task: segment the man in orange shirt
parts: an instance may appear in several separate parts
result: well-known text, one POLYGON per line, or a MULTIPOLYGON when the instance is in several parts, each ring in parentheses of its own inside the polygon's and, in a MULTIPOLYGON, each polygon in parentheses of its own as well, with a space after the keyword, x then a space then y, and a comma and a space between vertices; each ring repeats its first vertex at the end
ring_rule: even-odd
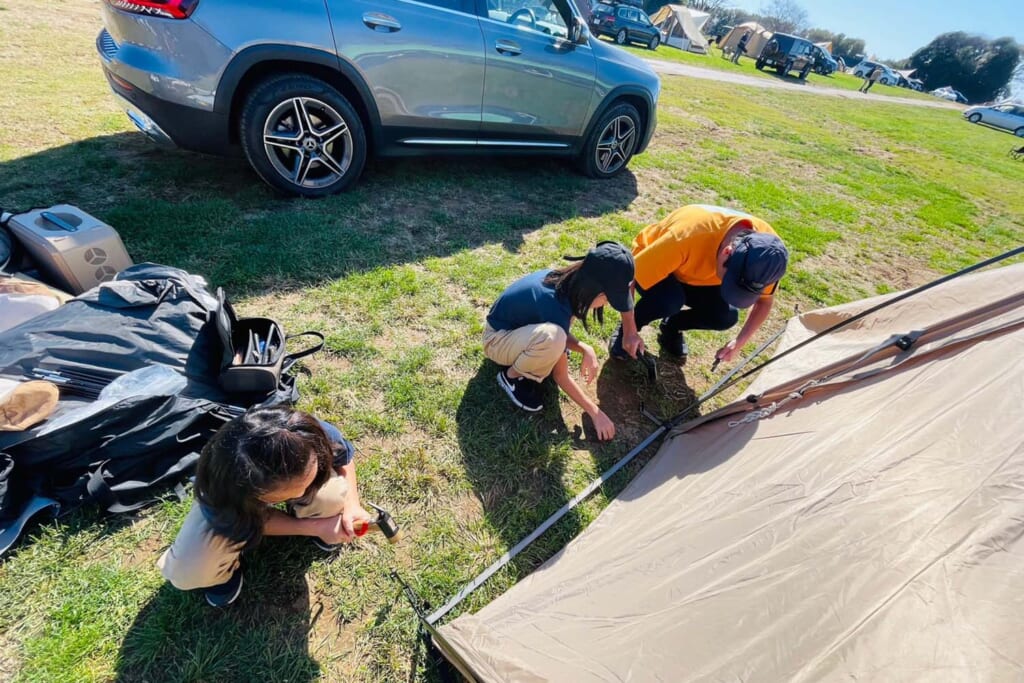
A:
POLYGON ((631 319, 627 316, 608 344, 612 358, 634 357, 645 348, 638 331, 655 320, 661 319, 658 341, 664 350, 685 360, 688 350, 682 331, 692 329, 728 330, 738 322, 738 309, 751 308, 750 313, 737 336, 716 352, 716 359, 728 362, 753 336, 770 313, 778 283, 788 267, 788 250, 770 225, 757 217, 728 208, 704 205, 689 205, 676 210, 660 222, 648 226, 634 239, 632 247, 635 263, 635 287, 640 296, 631 319))

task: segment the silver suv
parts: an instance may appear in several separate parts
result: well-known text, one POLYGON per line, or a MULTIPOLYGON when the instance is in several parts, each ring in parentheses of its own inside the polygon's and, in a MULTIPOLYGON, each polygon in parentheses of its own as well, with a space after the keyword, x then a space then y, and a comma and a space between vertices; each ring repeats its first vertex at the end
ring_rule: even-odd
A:
POLYGON ((96 45, 111 88, 136 126, 158 142, 207 153, 231 155, 242 151, 260 178, 283 193, 313 197, 339 192, 351 186, 361 174, 368 154, 400 156, 442 152, 550 154, 574 157, 585 174, 599 178, 612 177, 646 147, 655 129, 659 79, 644 61, 593 38, 571 0, 181 0, 103 0, 104 26, 96 45))

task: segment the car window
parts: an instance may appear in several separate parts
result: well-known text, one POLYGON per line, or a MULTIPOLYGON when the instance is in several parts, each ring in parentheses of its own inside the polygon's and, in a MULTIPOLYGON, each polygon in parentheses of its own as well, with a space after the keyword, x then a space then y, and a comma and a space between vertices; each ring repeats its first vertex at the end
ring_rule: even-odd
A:
POLYGON ((598 4, 594 9, 592 14, 596 15, 613 13, 613 8, 607 5, 603 4, 598 4))
POLYGON ((560 38, 564 38, 568 36, 567 24, 553 0, 488 0, 488 17, 493 20, 500 21, 513 25, 521 30, 532 31, 560 38))
POLYGON ((641 24, 648 26, 652 25, 648 15, 642 12, 638 12, 638 18, 641 24))
POLYGON ((629 12, 627 8, 620 8, 618 11, 618 16, 619 18, 628 20, 629 16, 629 12))

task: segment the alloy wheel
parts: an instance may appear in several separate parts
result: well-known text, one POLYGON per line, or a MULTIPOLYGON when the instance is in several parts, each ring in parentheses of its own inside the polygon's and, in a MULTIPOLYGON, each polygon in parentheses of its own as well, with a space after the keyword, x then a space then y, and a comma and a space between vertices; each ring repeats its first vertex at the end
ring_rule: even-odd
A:
POLYGON ((267 157, 277 172, 284 178, 296 185, 308 188, 320 188, 332 185, 345 175, 352 163, 353 153, 352 135, 347 122, 334 108, 320 100, 310 97, 295 97, 280 102, 265 119, 263 141, 267 157))
POLYGON ((595 154, 596 167, 603 173, 613 173, 623 166, 631 156, 636 143, 636 124, 630 116, 622 115, 611 120, 599 136, 595 154))

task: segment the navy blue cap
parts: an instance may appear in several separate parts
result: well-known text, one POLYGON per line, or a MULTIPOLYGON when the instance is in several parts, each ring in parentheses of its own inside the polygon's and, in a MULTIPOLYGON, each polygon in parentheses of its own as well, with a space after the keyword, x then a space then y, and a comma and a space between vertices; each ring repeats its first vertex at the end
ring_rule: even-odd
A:
POLYGON ((633 310, 633 299, 628 288, 634 279, 635 271, 634 259, 630 251, 622 244, 612 241, 602 241, 589 251, 583 259, 580 275, 591 280, 606 296, 610 305, 619 313, 633 310))
POLYGON ((753 305, 760 296, 765 288, 779 281, 786 272, 789 254, 787 249, 779 237, 768 233, 753 232, 739 239, 725 265, 726 271, 723 277, 721 292, 723 299, 732 306, 739 308, 747 308, 753 305))

